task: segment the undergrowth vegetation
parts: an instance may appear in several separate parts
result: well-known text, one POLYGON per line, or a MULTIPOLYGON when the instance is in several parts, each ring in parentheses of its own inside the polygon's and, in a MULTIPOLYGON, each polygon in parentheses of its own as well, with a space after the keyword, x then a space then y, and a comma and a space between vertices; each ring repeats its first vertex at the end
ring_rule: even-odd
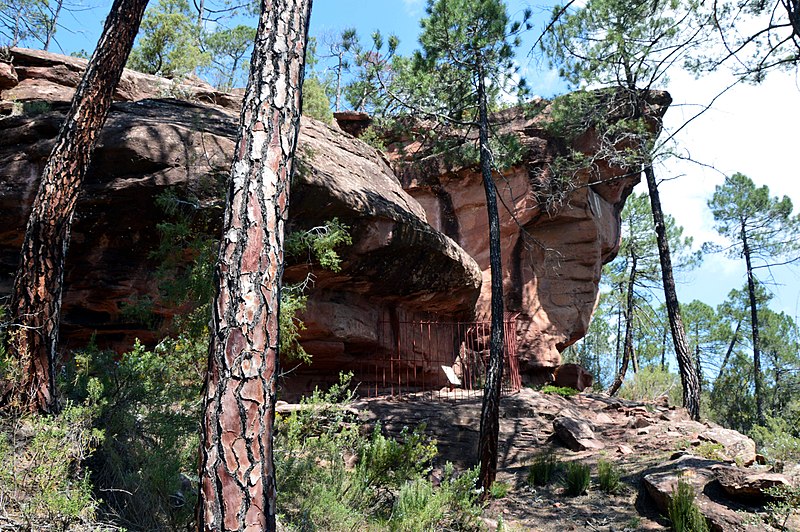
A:
POLYGON ((352 398, 348 376, 343 376, 339 383, 326 392, 317 391, 310 397, 303 400, 301 408, 276 419, 276 476, 283 480, 277 504, 283 513, 281 521, 290 530, 354 530, 378 528, 393 530, 437 530, 446 529, 469 530, 478 528, 477 520, 480 510, 475 489, 476 471, 472 470, 458 474, 450 463, 444 465, 441 483, 436 488, 428 478, 436 453, 436 443, 423 435, 424 426, 413 429, 404 428, 397 439, 386 437, 378 423, 369 435, 362 434, 353 413, 345 406, 352 398))
POLYGON ((676 532, 708 532, 709 528, 705 518, 700 512, 695 502, 695 493, 693 487, 687 482, 683 480, 679 480, 670 500, 668 507, 668 517, 671 525, 671 529, 676 532))
POLYGON ((92 396, 83 404, 67 403, 58 415, 47 417, 36 415, 15 415, 4 417, 0 422, 0 510, 3 516, 2 529, 31 530, 42 530, 46 529, 65 530, 71 527, 92 525, 92 530, 103 530, 97 521, 98 508, 101 502, 93 491, 85 461, 97 446, 105 440, 103 431, 92 427, 96 417, 97 396, 92 396))
POLYGON ((557 457, 551 452, 547 452, 539 455, 535 458, 533 464, 529 467, 527 480, 529 485, 536 486, 543 486, 549 484, 561 467, 557 457))
POLYGON ((591 470, 589 465, 578 462, 568 462, 565 466, 564 471, 564 475, 562 482, 565 489, 565 493, 570 496, 578 496, 586 493, 591 483, 591 470))

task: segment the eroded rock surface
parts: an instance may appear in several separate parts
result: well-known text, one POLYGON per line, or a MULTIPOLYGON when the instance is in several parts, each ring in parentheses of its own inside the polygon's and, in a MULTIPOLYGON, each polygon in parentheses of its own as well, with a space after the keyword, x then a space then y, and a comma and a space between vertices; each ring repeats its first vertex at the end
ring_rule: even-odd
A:
MULTIPOLYGON (((300 168, 292 192, 291 227, 304 230, 335 216, 351 227, 355 243, 342 251, 344 269, 338 275, 315 269, 316 283, 305 316, 304 346, 314 355, 317 373, 331 374, 380 343, 377 321, 437 317, 487 317, 489 304, 488 232, 481 179, 472 166, 454 166, 437 156, 421 160, 403 159, 397 144, 389 146, 388 160, 379 152, 333 127, 304 119, 299 142, 300 168)), ((96 330, 98 343, 123 349, 137 337, 152 343, 156 334, 122 314, 124 305, 142 297, 155 298, 155 315, 166 323, 175 310, 156 297, 155 260, 149 255, 160 240, 156 225, 165 218, 154 199, 168 187, 190 193, 203 215, 202 230, 216 237, 220 221, 219 182, 226 174, 236 134, 238 95, 221 93, 201 81, 176 83, 156 77, 125 71, 79 202, 67 265, 62 334, 68 345, 83 345, 96 330)), ((613 258, 619 246, 619 211, 639 176, 625 168, 611 168, 599 161, 599 175, 581 175, 559 202, 542 201, 542 191, 553 190, 552 160, 567 149, 564 141, 547 136, 541 122, 548 113, 545 101, 540 114, 529 119, 520 111, 505 111, 496 117, 499 132, 516 135, 523 149, 522 160, 499 179, 505 290, 508 314, 517 317, 517 343, 521 369, 530 381, 547 380, 560 362, 560 351, 584 335, 596 302, 602 264, 613 258)), ((12 49, 13 64, 0 63, 0 131, 0 294, 9 292, 28 208, 35 194, 39 175, 86 61, 38 51, 12 49)), ((659 118, 669 103, 668 94, 652 93, 648 114, 659 118)), ((573 142, 571 147, 590 154, 598 146, 591 130, 573 142)), ((304 264, 287 267, 287 281, 301 280, 309 272, 304 264)), ((347 116, 352 131, 359 132, 358 116, 347 116)))
MULTIPOLYGON (((157 224, 168 218, 155 199, 169 187, 190 198, 201 215, 196 229, 217 238, 222 216, 219 185, 227 173, 237 132, 238 114, 227 107, 167 99, 150 99, 162 92, 164 80, 127 71, 101 137, 76 210, 67 262, 61 336, 66 346, 84 346, 94 334, 98 345, 127 349, 136 337, 153 343, 158 335, 122 311, 134 298, 152 297, 156 315, 166 322, 176 310, 158 297, 155 259, 150 256, 160 241, 157 224)), ((378 345, 378 322, 391 313, 412 317, 432 313, 448 316, 470 315, 480 287, 481 275, 475 261, 447 236, 431 228, 419 203, 405 193, 384 159, 374 149, 317 121, 302 119, 298 152, 302 160, 293 185, 290 226, 303 230, 335 217, 350 227, 353 244, 342 250, 342 270, 335 274, 314 269, 315 281, 305 318, 304 344, 315 359, 315 370, 335 376, 363 352, 372 350, 378 345)), ((13 50, 19 84, 3 92, 3 96, 47 104, 18 108, 0 122, 0 295, 10 291, 28 212, 37 190, 38 180, 84 62, 38 51, 13 50), (38 93, 36 86, 49 88, 38 93)), ((287 281, 304 279, 309 269, 305 264, 287 268, 287 281)), ((184 89, 196 96, 206 94, 203 86, 184 89)))
MULTIPOLYGON (((544 127, 550 117, 550 104, 541 100, 539 111, 529 118, 525 109, 514 108, 497 114, 493 118, 497 134, 516 136, 522 149, 521 161, 495 178, 498 190, 504 290, 506 311, 517 318, 517 347, 523 376, 533 382, 547 382, 561 361, 560 352, 585 335, 599 295, 598 288, 602 266, 616 256, 620 242, 620 213, 629 194, 641 178, 638 170, 596 161, 591 171, 580 170, 565 186, 550 165, 570 147, 591 157, 598 151, 598 140, 591 128, 567 146, 563 139, 555 138, 544 127)), ((458 242, 479 264, 485 281, 475 310, 478 318, 486 318, 490 311, 490 278, 488 224, 482 179, 476 166, 453 161, 451 152, 419 158, 420 145, 401 139, 388 146, 388 153, 406 190, 422 204, 432 225, 458 242)), ((655 127, 672 99, 665 92, 651 92, 645 112, 655 127)))
POLYGON ((714 427, 699 434, 699 440, 722 446, 722 450, 720 458, 740 464, 744 466, 751 466, 756 460, 756 444, 752 439, 734 430, 720 427, 714 427))
MULTIPOLYGON (((744 468, 690 454, 697 451, 691 443, 700 434, 717 426, 691 420, 685 410, 660 403, 638 403, 598 394, 583 393, 570 397, 540 393, 524 387, 519 393, 502 397, 500 405, 498 480, 510 483, 511 493, 490 505, 487 511, 493 518, 500 514, 510 529, 562 532, 574 524, 576 530, 620 531, 625 530, 669 530, 670 523, 664 514, 679 479, 689 482, 695 489, 698 506, 716 531, 777 531, 764 516, 764 498, 728 494, 722 486, 721 470, 752 481, 735 483, 764 486, 778 478, 763 468, 754 467, 744 468), (552 454, 559 462, 575 461, 592 466, 594 481, 599 460, 610 461, 622 474, 622 489, 613 494, 605 493, 594 483, 587 496, 565 497, 560 482, 532 487, 527 483, 528 467, 543 453, 552 454), (565 417, 586 421, 596 439, 604 444, 604 449, 570 450, 557 435, 556 421, 565 417), (646 419, 649 423, 646 431, 629 422, 636 419, 646 419)), ((465 468, 476 464, 481 398, 453 401, 449 393, 442 393, 437 401, 421 401, 414 397, 398 400, 371 399, 358 401, 353 406, 362 412, 361 417, 369 424, 380 423, 383 430, 397 436, 403 429, 425 424, 425 432, 438 441, 439 467, 449 460, 465 468)), ((797 486, 800 476, 792 467, 793 473, 784 473, 785 481, 797 486)), ((800 530, 800 516, 794 515, 787 525, 789 530, 800 530)))

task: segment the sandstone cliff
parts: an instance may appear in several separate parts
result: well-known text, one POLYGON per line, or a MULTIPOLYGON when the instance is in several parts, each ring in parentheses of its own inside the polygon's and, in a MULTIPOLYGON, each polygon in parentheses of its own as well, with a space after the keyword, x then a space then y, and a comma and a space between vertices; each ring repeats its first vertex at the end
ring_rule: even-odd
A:
MULTIPOLYGON (((331 374, 381 345, 377 322, 401 315, 409 319, 433 316, 445 319, 483 317, 488 310, 488 234, 481 181, 474 168, 446 163, 440 156, 403 160, 398 143, 389 146, 387 157, 335 127, 304 118, 299 145, 302 167, 293 185, 290 226, 301 230, 336 216, 352 228, 353 244, 342 251, 344 261, 341 273, 315 271, 316 282, 309 301, 302 343, 315 358, 314 373, 331 374)), ((125 71, 79 202, 66 269, 62 337, 66 346, 82 345, 94 334, 100 345, 123 349, 136 337, 152 343, 156 333, 124 316, 120 309, 133 297, 153 296, 155 313, 166 321, 176 311, 157 298, 156 262, 149 256, 160 240, 156 225, 164 218, 154 199, 167 187, 190 192, 207 214, 203 230, 216 237, 219 227, 219 198, 207 180, 226 173, 237 127, 237 98, 200 83, 175 84, 156 77, 125 71)), ((601 266, 613 258, 619 246, 619 212, 639 176, 628 169, 601 167, 599 174, 584 174, 555 209, 542 209, 539 192, 553 179, 548 164, 567 148, 563 140, 550 138, 541 127, 546 111, 533 118, 511 110, 497 117, 499 128, 518 137, 524 149, 523 161, 504 173, 501 182, 504 282, 508 311, 517 315, 518 346, 523 370, 535 381, 560 363, 559 351, 584 335, 597 299, 601 266)), ((28 209, 36 192, 37 181, 85 61, 42 52, 14 49, 12 65, 0 63, 0 184, 0 296, 9 292, 28 209)), ((590 130, 576 140, 574 147, 591 154, 597 143, 590 130)), ((652 116, 661 116, 670 100, 666 94, 652 95, 652 116)), ((305 276, 306 265, 288 266, 286 274, 291 281, 305 276)))
MULTIPOLYGON (((195 197, 198 208, 208 210, 206 230, 216 237, 221 219, 217 187, 209 186, 209 177, 226 173, 235 141, 238 118, 234 110, 213 103, 228 103, 209 91, 199 93, 203 103, 166 99, 140 99, 164 92, 164 80, 126 71, 122 85, 136 90, 120 91, 104 128, 76 212, 67 262, 61 339, 67 347, 85 344, 94 334, 98 345, 124 349, 137 337, 152 343, 156 333, 123 315, 122 309, 132 296, 153 296, 157 302, 154 311, 167 319, 177 310, 158 301, 155 261, 150 257, 160 238, 156 225, 166 217, 154 200, 165 188, 174 187, 195 197)), ((345 250, 343 269, 337 275, 316 271, 316 282, 305 318, 304 342, 321 372, 347 366, 347 359, 377 343, 377 320, 392 311, 410 316, 432 313, 453 317, 470 315, 480 287, 480 271, 472 258, 446 236, 429 227, 423 208, 405 192, 381 155, 367 145, 314 120, 303 119, 298 152, 304 160, 293 184, 291 225, 301 230, 336 216, 350 227, 354 244, 345 250)), ((36 193, 38 180, 65 111, 82 61, 41 52, 14 50, 14 73, 19 83, 2 92, 3 106, 10 115, 0 120, 0 296, 9 293, 28 210, 36 193)), ((306 265, 286 270, 290 279, 306 276, 306 265)), ((198 94, 182 89, 195 100, 198 94)))
MULTIPOLYGON (((558 191, 553 185, 559 176, 553 175, 552 162, 571 148, 590 157, 595 156, 600 146, 597 132, 590 127, 569 144, 547 133, 551 104, 540 100, 538 112, 522 109, 510 109, 494 116, 496 133, 516 136, 523 150, 521 161, 496 178, 499 196, 504 290, 506 310, 517 316, 517 348, 522 372, 534 381, 549 381, 552 369, 560 364, 560 352, 585 335, 599 295, 599 284, 602 266, 616 256, 620 242, 620 214, 626 199, 640 179, 640 169, 608 164, 604 159, 596 159, 590 169, 580 171, 558 191)), ((483 284, 475 314, 484 318, 490 311, 490 276, 487 216, 482 181, 477 167, 451 162, 447 153, 427 156, 424 148, 400 141, 389 146, 389 154, 405 189, 424 207, 431 225, 451 237, 477 261, 483 273, 483 284)), ((647 93, 645 115, 656 130, 671 100, 666 92, 647 93)), ((630 114, 623 108, 618 118, 627 118, 630 114)))

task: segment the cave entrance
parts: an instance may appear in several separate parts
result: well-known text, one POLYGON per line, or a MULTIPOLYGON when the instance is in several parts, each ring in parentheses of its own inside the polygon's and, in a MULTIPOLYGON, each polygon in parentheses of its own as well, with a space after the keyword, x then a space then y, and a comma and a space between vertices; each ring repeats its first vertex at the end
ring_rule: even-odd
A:
MULTIPOLYGON (((378 343, 381 348, 362 358, 353 380, 359 383, 359 393, 369 397, 401 395, 421 399, 455 399, 482 396, 489 355, 490 321, 455 322, 432 319, 408 321, 394 320, 379 321, 378 326, 378 343)), ((516 314, 507 313, 504 317, 504 370, 502 388, 504 395, 520 390, 521 384, 516 348, 516 314)))

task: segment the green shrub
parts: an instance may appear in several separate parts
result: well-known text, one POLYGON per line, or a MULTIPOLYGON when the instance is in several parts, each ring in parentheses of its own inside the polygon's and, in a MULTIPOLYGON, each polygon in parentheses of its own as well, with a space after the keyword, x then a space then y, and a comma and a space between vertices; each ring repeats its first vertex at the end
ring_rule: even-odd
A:
POLYGON ((702 442, 693 450, 694 454, 710 460, 715 460, 722 461, 726 460, 724 453, 725 448, 722 444, 713 442, 702 442))
POLYGON ((543 486, 549 483, 559 468, 559 462, 556 456, 550 452, 540 454, 536 457, 533 463, 529 468, 527 481, 529 485, 539 486, 543 486))
POLYGON ((542 393, 559 395, 563 397, 571 397, 580 393, 579 391, 573 388, 567 387, 560 387, 552 385, 545 385, 541 390, 542 393))
POLYGON ((326 392, 316 390, 311 397, 304 399, 301 408, 287 416, 279 416, 276 421, 275 442, 276 476, 281 479, 278 504, 283 512, 282 521, 289 529, 312 530, 364 530, 374 528, 397 530, 475 529, 479 511, 474 487, 477 473, 472 471, 457 476, 452 465, 446 465, 441 485, 435 488, 426 478, 436 451, 435 443, 425 436, 421 429, 403 429, 396 439, 384 436, 379 425, 367 439, 359 432, 357 420, 345 404, 352 399, 349 383, 350 376, 345 375, 326 392))
POLYGON ((574 496, 578 496, 586 493, 590 485, 591 477, 591 471, 589 466, 578 462, 568 462, 565 467, 565 471, 563 483, 567 495, 574 496))
POLYGON ((104 428, 107 436, 87 464, 92 471, 91 480, 103 496, 103 510, 109 518, 129 528, 152 530, 174 530, 187 527, 192 521, 196 496, 196 475, 201 389, 207 354, 207 338, 180 337, 164 340, 152 351, 137 342, 131 351, 120 356, 91 347, 81 352, 76 352, 66 366, 61 389, 69 396, 79 400, 91 393, 92 382, 98 391, 96 426, 104 428))
POLYGON ((681 404, 682 387, 678 375, 656 366, 644 366, 630 379, 626 380, 619 392, 619 396, 624 399, 635 401, 653 402, 664 396, 668 397, 669 404, 681 404))
POLYGON ((25 529, 34 530, 55 528, 62 531, 73 525, 92 526, 99 529, 95 522, 99 501, 92 495, 92 485, 83 464, 104 437, 103 432, 91 427, 96 414, 96 386, 91 385, 95 395, 83 404, 67 403, 61 412, 54 416, 29 415, 3 419, 0 434, 0 499, 2 510, 9 523, 25 524, 25 529))
POLYGON ((788 461, 795 462, 800 461, 800 437, 798 437, 796 425, 785 419, 774 417, 767 417, 765 426, 754 426, 750 434, 757 444, 761 453, 770 461, 788 461))
POLYGON ((786 523, 793 513, 800 511, 800 486, 795 487, 784 485, 774 486, 765 490, 765 493, 773 499, 767 505, 767 509, 774 524, 781 530, 786 530, 786 523))
POLYGON ((508 482, 499 482, 497 481, 491 484, 490 490, 490 494, 493 499, 498 499, 503 498, 507 495, 510 490, 511 486, 508 482))
POLYGON ((377 150, 382 151, 386 151, 386 146, 384 140, 375 127, 369 125, 359 137, 360 140, 366 143, 371 146, 377 150))
POLYGON ((695 503, 695 493, 693 487, 687 482, 679 480, 668 506, 668 517, 673 531, 678 532, 708 532, 709 530, 706 520, 702 515, 695 503))
POLYGON ((621 488, 621 483, 620 481, 621 475, 619 470, 612 462, 604 460, 598 460, 598 484, 601 490, 607 493, 613 494, 619 492, 621 488))
POLYGON ((331 110, 330 103, 326 93, 325 88, 322 83, 317 77, 312 75, 305 78, 303 82, 303 114, 328 124, 333 123, 333 114, 331 110))

